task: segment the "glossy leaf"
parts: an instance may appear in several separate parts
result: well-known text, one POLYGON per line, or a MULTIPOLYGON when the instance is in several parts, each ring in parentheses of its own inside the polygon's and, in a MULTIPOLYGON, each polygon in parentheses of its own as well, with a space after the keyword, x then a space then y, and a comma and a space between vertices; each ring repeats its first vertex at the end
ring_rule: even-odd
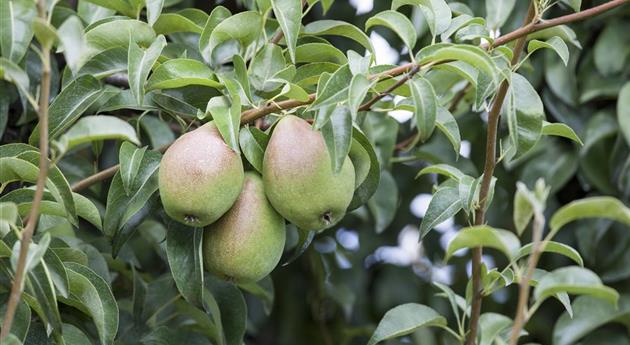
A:
POLYGON ((416 125, 418 129, 419 139, 423 142, 430 138, 436 126, 437 112, 437 97, 433 88, 433 87, 429 81, 423 78, 414 79, 410 82, 410 86, 412 97, 414 104, 414 116, 416 121, 416 125))
POLYGON ((156 37, 154 30, 146 23, 137 20, 129 19, 123 19, 104 22, 91 28, 89 26, 86 30, 85 37, 89 47, 96 52, 104 51, 111 48, 118 47, 128 48, 130 39, 142 47, 146 47, 153 43, 156 37))
POLYGON ((493 248, 499 250, 509 258, 516 256, 520 247, 520 241, 513 233, 506 230, 497 229, 484 225, 479 226, 474 226, 461 229, 450 241, 446 250, 446 254, 445 259, 448 260, 457 250, 465 248, 486 247, 493 248))
POLYGON ((513 9, 516 2, 515 0, 489 0, 485 2, 486 14, 486 19, 488 27, 492 29, 497 29, 502 27, 505 23, 509 17, 513 9))
POLYGON ((58 35, 63 51, 66 62, 75 76, 86 61, 89 54, 87 43, 85 38, 83 25, 77 16, 72 16, 65 21, 58 29, 58 35))
POLYGON ((64 302, 75 307, 87 314, 92 318, 98 332, 101 344, 113 344, 118 328, 119 317, 118 314, 118 306, 107 282, 88 267, 75 263, 69 262, 65 264, 68 272, 70 284, 70 298, 64 302))
MULTIPOLYGON (((554 253, 562 255, 570 259, 580 266, 584 266, 583 260, 578 251, 567 245, 559 242, 549 241, 542 243, 541 252, 550 253, 554 253)), ((515 261, 529 255, 533 252, 533 243, 529 243, 521 247, 516 257, 513 260, 515 261)))
POLYGON ((378 13, 367 20, 365 26, 366 30, 374 26, 384 26, 395 32, 402 40, 410 52, 414 47, 417 40, 416 30, 410 20, 404 15, 399 12, 391 10, 387 10, 378 13))
POLYGON ((20 63, 25 54, 33 36, 32 23, 37 14, 35 5, 32 1, 26 0, 8 0, 0 2, 0 41, 1 55, 14 63, 20 63))
POLYGON ((396 182, 390 172, 384 169, 380 174, 380 179, 374 195, 368 200, 368 207, 374 218, 374 225, 376 233, 381 233, 391 224, 395 217, 397 210, 397 206, 399 198, 399 191, 396 182))
POLYGON ((629 146, 630 144, 630 81, 623 86, 624 87, 620 90, 617 102, 617 119, 619 126, 620 130, 629 146))
POLYGON ((330 118, 322 128, 322 133, 329 153, 331 158, 331 165, 334 173, 339 173, 341 170, 349 152, 352 139, 352 118, 349 109, 346 107, 338 107, 333 110, 330 118))
MULTIPOLYGON (((366 203, 375 193, 380 183, 381 170, 380 165, 373 146, 365 134, 355 127, 352 132, 353 141, 353 145, 358 145, 366 152, 369 159, 369 168, 364 180, 360 182, 356 187, 352 201, 348 207, 348 211, 355 209, 366 203)), ((353 161, 353 165, 355 166, 355 172, 358 170, 359 164, 358 162, 353 161)), ((351 145, 350 159, 353 159, 351 145)))
POLYGON ((545 116, 542 102, 534 89, 526 78, 516 73, 512 73, 511 82, 504 110, 507 115, 508 124, 510 137, 512 144, 516 149, 515 159, 530 150, 538 140, 541 134, 543 121, 545 116))
POLYGON ((452 16, 451 10, 445 0, 393 0, 391 7, 392 9, 396 9, 401 6, 406 4, 419 6, 422 12, 431 32, 434 37, 439 34, 440 34, 449 28, 451 22, 452 16))
POLYGON ((301 28, 302 10, 302 0, 271 0, 274 14, 284 35, 284 40, 286 41, 290 56, 291 56, 291 61, 296 62, 296 48, 298 36, 301 28))
POLYGON ((246 126, 240 129, 239 136, 239 141, 241 150, 249 163, 260 173, 262 173, 262 163, 266 146, 269 140, 268 135, 257 128, 246 126))
POLYGON ((435 192, 432 197, 427 210, 422 220, 420 227, 420 239, 422 240, 428 233, 431 230, 436 226, 459 212, 463 206, 460 199, 458 188, 450 187, 442 187, 435 192))
POLYGON ((453 149, 457 156, 459 156, 461 145, 461 140, 460 131, 456 120, 454 117, 446 108, 438 106, 436 114, 436 126, 447 138, 453 147, 453 149))
POLYGON ((370 41, 366 34, 355 26, 346 22, 335 20, 319 20, 310 23, 305 26, 303 30, 303 34, 318 36, 330 35, 346 37, 355 41, 363 46, 370 52, 374 53, 374 50, 370 41))
POLYGON ((166 250, 171 273, 178 289, 184 298, 190 303, 198 307, 202 307, 204 281, 203 274, 202 243, 203 229, 199 228, 193 228, 177 223, 174 221, 167 222, 168 229, 166 243, 166 250))
POLYGON ((235 52, 228 50, 233 53, 221 55, 221 48, 225 49, 225 43, 236 42, 239 50, 243 50, 258 38, 262 24, 262 18, 258 13, 251 11, 245 11, 237 14, 223 20, 213 29, 209 36, 209 42, 206 49, 211 53, 211 60, 214 65, 223 63, 234 55, 235 52))
POLYGON ((145 83, 154 63, 156 62, 166 44, 166 40, 164 36, 160 35, 146 50, 141 48, 131 39, 129 43, 128 56, 128 76, 130 89, 137 102, 138 105, 142 106, 143 104, 145 92, 145 83))
POLYGON ((575 132, 572 128, 563 123, 550 123, 543 120, 543 126, 541 132, 542 135, 550 135, 562 137, 567 138, 579 144, 579 145, 583 145, 582 141, 575 132))
POLYGON ((183 58, 169 60, 159 65, 148 80, 147 90, 177 88, 189 85, 201 85, 216 88, 222 87, 222 85, 214 79, 214 73, 204 64, 196 60, 183 58))
POLYGON ((569 59, 569 50, 565 42, 558 36, 554 36, 546 41, 535 40, 531 40, 528 44, 527 49, 529 54, 530 54, 539 49, 544 48, 551 49, 560 57, 566 67, 569 59))
POLYGON ((603 218, 617 221, 630 226, 630 209, 617 199, 603 196, 604 197, 591 197, 574 201, 562 207, 554 213, 549 222, 550 230, 549 238, 556 234, 562 227, 571 222, 582 219, 591 218, 603 218))
MULTIPOLYGON (((121 180, 125 191, 128 197, 133 192, 132 187, 140 169, 147 147, 139 148, 125 141, 121 146, 119 153, 119 159, 121 180)), ((140 143, 134 143, 137 145, 140 143)))
POLYGON ((446 327, 446 319, 439 314, 433 309, 423 305, 414 303, 408 303, 396 307, 388 311, 380 322, 367 344, 372 345, 376 344, 382 341, 406 335, 411 333, 421 327, 446 327))
POLYGON ((61 152, 65 152, 79 145, 90 142, 115 139, 129 141, 137 145, 141 144, 140 143, 134 128, 127 122, 113 116, 102 115, 100 116, 88 116, 80 118, 68 131, 59 138, 56 144, 58 148, 61 152))
MULTIPOLYGON (((97 99, 101 94, 101 85, 99 81, 93 77, 88 75, 84 75, 75 79, 66 86, 49 106, 49 135, 51 139, 58 137, 74 123, 97 99)), ((38 129, 39 125, 37 125, 29 138, 29 143, 36 145, 39 139, 38 129)))
POLYGON ((570 294, 588 295, 605 300, 614 305, 616 305, 620 295, 613 289, 602 284, 600 278, 594 273, 587 269, 575 266, 570 266, 557 269, 547 274, 540 279, 534 290, 534 297, 539 302, 559 292, 566 292, 570 294))
POLYGON ((442 175, 453 179, 457 181, 464 177, 464 174, 458 169, 450 165, 446 164, 435 164, 437 165, 432 165, 424 168, 416 175, 416 179, 417 178, 423 175, 432 173, 442 175))

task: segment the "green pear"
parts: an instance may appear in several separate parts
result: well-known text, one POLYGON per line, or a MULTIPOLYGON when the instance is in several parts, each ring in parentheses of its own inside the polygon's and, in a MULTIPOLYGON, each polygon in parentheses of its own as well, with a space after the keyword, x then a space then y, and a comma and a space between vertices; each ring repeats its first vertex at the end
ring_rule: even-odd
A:
POLYGON ((175 220, 189 226, 202 227, 213 223, 229 210, 238 197, 243 185, 244 173, 242 162, 238 154, 231 149, 224 141, 214 124, 210 122, 178 138, 165 153, 160 163, 159 176, 159 188, 161 200, 167 214, 175 220))
POLYGON ((339 173, 333 172, 331 159, 322 134, 318 131, 313 129, 309 123, 298 117, 290 115, 280 120, 275 127, 265 152, 263 160, 263 178, 267 195, 272 205, 283 217, 300 228, 307 230, 322 230, 332 226, 342 219, 352 199, 355 186, 355 174, 353 164, 347 156, 339 173))
POLYGON ((237 283, 256 282, 269 274, 277 265, 282 255, 286 238, 285 221, 274 209, 266 198, 262 178, 255 173, 247 172, 245 176, 242 192, 231 209, 216 222, 207 227, 204 232, 203 251, 205 266, 207 270, 223 279, 237 283))

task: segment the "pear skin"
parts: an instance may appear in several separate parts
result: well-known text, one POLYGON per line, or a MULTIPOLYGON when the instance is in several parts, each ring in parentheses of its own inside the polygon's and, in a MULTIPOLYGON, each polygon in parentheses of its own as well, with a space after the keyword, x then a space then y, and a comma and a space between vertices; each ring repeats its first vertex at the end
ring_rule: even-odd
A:
POLYGON ((214 124, 210 122, 178 138, 165 153, 160 163, 159 176, 159 187, 160 195, 164 209, 169 216, 180 223, 196 227, 202 227, 213 223, 229 210, 236 200, 242 188, 244 176, 243 165, 240 156, 226 144, 214 124))
POLYGON ((299 228, 318 231, 331 227, 342 219, 352 199, 355 186, 355 171, 351 161, 347 156, 338 174, 333 172, 331 159, 322 134, 318 131, 313 129, 309 123, 298 117, 289 115, 279 120, 273 132, 265 152, 263 162, 263 179, 267 196, 274 208, 285 218, 299 228))
POLYGON ((216 222, 207 227, 204 232, 203 251, 205 266, 208 271, 223 279, 236 283, 256 282, 268 275, 277 265, 283 252, 286 236, 285 221, 270 204, 265 195, 263 182, 260 176, 255 173, 246 172, 242 192, 231 209, 216 222))

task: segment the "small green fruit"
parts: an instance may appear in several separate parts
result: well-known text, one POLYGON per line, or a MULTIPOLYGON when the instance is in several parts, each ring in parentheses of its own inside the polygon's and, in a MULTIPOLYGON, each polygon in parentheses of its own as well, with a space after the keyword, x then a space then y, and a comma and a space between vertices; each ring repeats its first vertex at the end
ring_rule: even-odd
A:
POLYGON ((267 195, 274 208, 285 218, 298 227, 307 230, 322 230, 332 226, 342 219, 352 199, 355 187, 355 174, 353 165, 350 159, 346 158, 339 173, 333 173, 331 159, 322 134, 314 129, 304 120, 298 117, 290 115, 280 120, 274 130, 266 149, 263 161, 263 178, 267 195))
POLYGON ((283 252, 286 236, 285 221, 273 208, 266 198, 262 180, 256 173, 247 172, 245 176, 242 192, 230 210, 216 222, 205 229, 203 244, 203 251, 205 266, 208 271, 226 280, 237 283, 256 282, 268 275, 277 265, 283 252))
POLYGON ((242 162, 238 154, 228 147, 213 123, 207 123, 197 129, 185 134, 176 140, 165 153, 160 164, 159 177, 159 187, 162 203, 167 214, 175 220, 189 226, 202 227, 213 223, 229 210, 236 200, 242 188, 244 173, 242 162))

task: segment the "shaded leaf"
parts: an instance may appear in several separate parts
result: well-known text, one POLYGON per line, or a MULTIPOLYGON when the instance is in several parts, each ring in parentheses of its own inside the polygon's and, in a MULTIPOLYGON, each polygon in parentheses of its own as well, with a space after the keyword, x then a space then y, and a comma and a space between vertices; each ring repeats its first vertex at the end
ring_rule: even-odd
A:
POLYGON ((203 299, 203 286, 204 282, 203 273, 202 244, 203 228, 192 228, 176 222, 169 220, 167 224, 166 250, 171 273, 178 289, 184 298, 194 306, 201 307, 203 299))
POLYGON ((620 295, 613 289, 602 284, 600 278, 594 273, 587 269, 575 266, 570 266, 557 269, 543 276, 538 283, 534 291, 534 296, 538 303, 542 300, 554 295, 559 292, 566 292, 570 294, 587 295, 603 299, 614 305, 616 305, 620 295))
POLYGON ((496 249, 505 254, 508 258, 512 258, 517 255, 520 247, 520 242, 516 236, 511 232, 506 230, 493 228, 485 225, 462 228, 451 240, 446 250, 445 259, 448 260, 457 250, 465 248, 488 247, 496 249))
POLYGON ((114 139, 130 141, 137 145, 141 144, 140 143, 134 128, 127 122, 113 116, 99 115, 101 116, 88 116, 80 118, 70 129, 57 140, 56 145, 60 152, 65 152, 82 144, 90 142, 114 139))
POLYGON ((433 309, 426 306, 414 303, 408 303, 396 307, 388 311, 380 322, 367 344, 372 345, 376 344, 382 341, 406 335, 411 333, 421 327, 446 327, 446 319, 439 314, 433 309))

